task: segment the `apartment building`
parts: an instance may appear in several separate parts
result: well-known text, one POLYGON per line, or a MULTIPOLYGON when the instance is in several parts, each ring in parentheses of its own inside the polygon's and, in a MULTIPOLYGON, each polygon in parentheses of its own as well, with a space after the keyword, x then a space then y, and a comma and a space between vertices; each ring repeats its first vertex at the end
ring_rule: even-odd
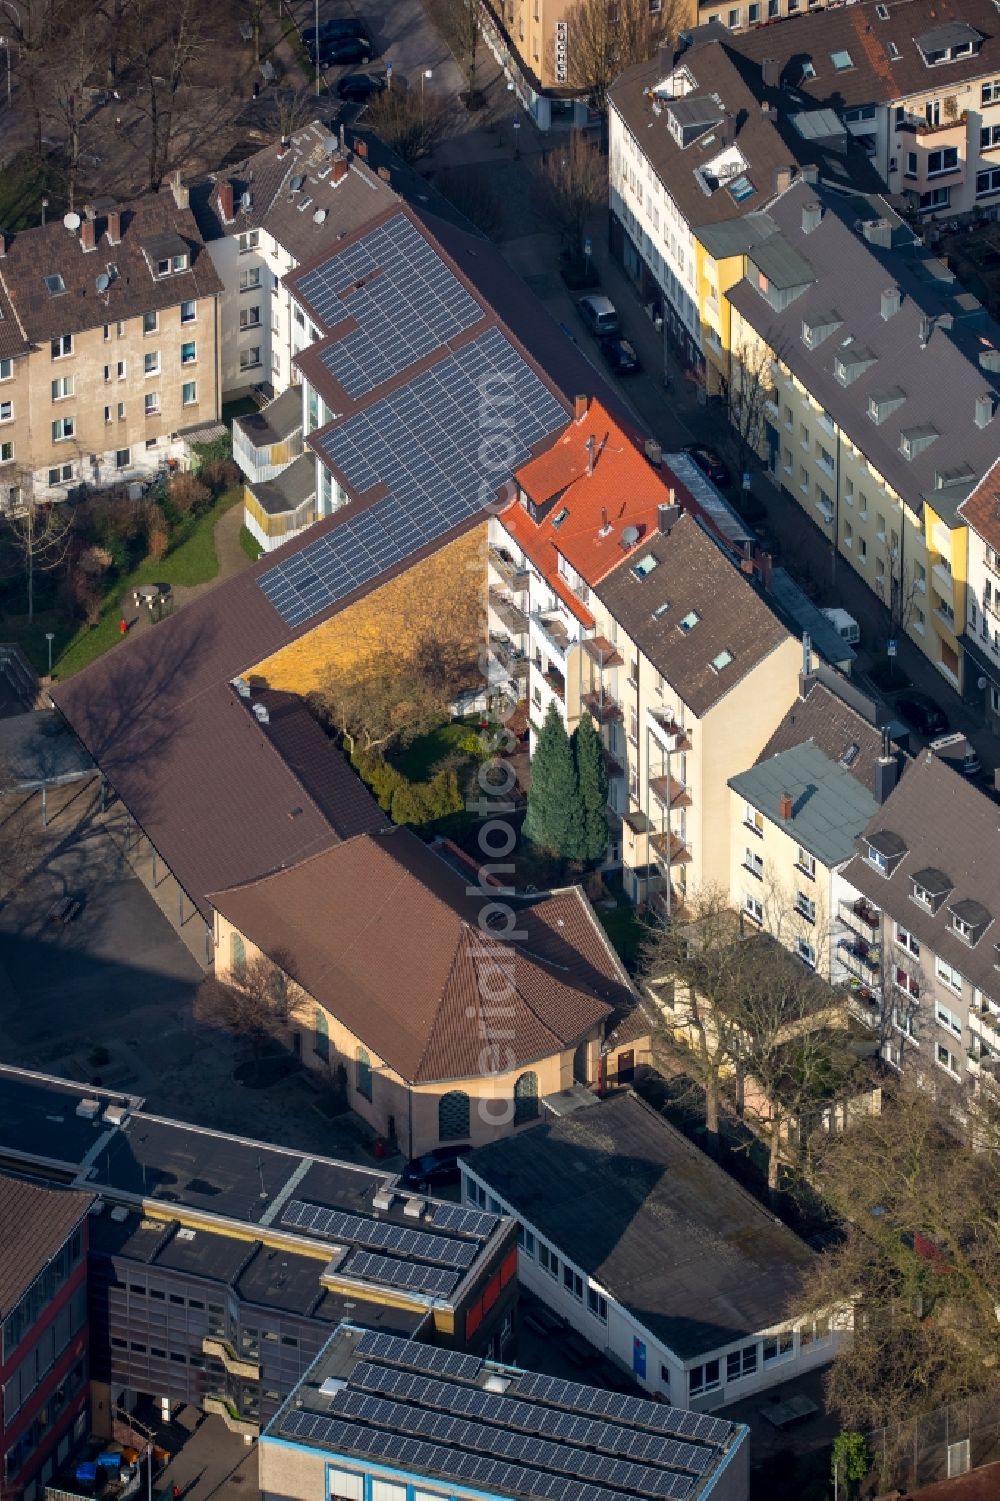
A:
POLYGON ((222 287, 189 207, 186 190, 176 182, 160 193, 97 215, 92 210, 0 239, 0 503, 16 506, 23 493, 62 500, 74 487, 145 478, 184 458, 183 430, 218 420, 221 408, 218 295, 222 287))
POLYGON ((966 619, 962 644, 967 663, 966 682, 967 698, 981 703, 987 723, 996 731, 1000 729, 1000 464, 998 460, 975 490, 959 508, 958 515, 968 528, 967 551, 966 619))
POLYGON ((764 401, 761 452, 775 481, 800 505, 828 541, 833 556, 846 560, 886 606, 888 637, 905 632, 955 689, 965 687, 962 638, 966 617, 967 528, 959 508, 992 466, 996 455, 1000 330, 974 298, 960 288, 946 265, 929 254, 883 200, 844 196, 817 184, 798 182, 783 194, 754 223, 757 242, 744 251, 742 276, 724 293, 732 311, 729 376, 748 401, 764 401))
MULTIPOLYGON (((810 10, 806 24, 752 31, 732 40, 732 50, 753 67, 752 86, 766 104, 785 110, 822 108, 836 113, 851 138, 864 150, 886 188, 922 218, 994 217, 1000 200, 1000 47, 991 0, 964 0, 960 8, 945 12, 935 0, 866 0, 863 4, 810 10)), ((776 10, 784 11, 787 0, 769 0, 776 10)), ((789 0, 788 11, 799 7, 789 0)))
POLYGON ((1000 1059, 1000 953, 996 930, 1000 901, 996 804, 928 750, 910 766, 891 795, 868 822, 858 841, 858 852, 839 875, 841 914, 856 936, 857 952, 867 954, 870 987, 882 1006, 883 1056, 896 1067, 937 1068, 956 1084, 968 1087, 993 1074, 1000 1059))
POLYGON ((582 1501, 619 1501, 696 1494, 708 1501, 747 1501, 749 1468, 747 1427, 502 1364, 472 1358, 448 1361, 439 1353, 345 1324, 339 1329, 260 1440, 260 1490, 267 1501, 309 1501, 320 1490, 338 1501, 472 1501, 539 1501, 571 1495, 582 1501))
POLYGON ((572 45, 569 16, 573 8, 572 0, 483 0, 480 19, 481 33, 491 53, 504 72, 518 99, 537 127, 543 131, 585 125, 590 117, 585 93, 571 84, 570 52, 572 45))
POLYGON ((87 1275, 88 1215, 94 1195, 0 1174, 0 1361, 3 1400, 0 1415, 0 1462, 4 1495, 14 1501, 38 1501, 46 1484, 87 1432, 89 1381, 89 1345, 87 1275))
POLYGON ((623 71, 609 94, 610 243, 653 316, 664 318, 665 330, 690 365, 700 369, 704 359, 702 330, 708 289, 700 283, 695 235, 703 227, 733 220, 761 209, 808 164, 841 185, 879 186, 863 151, 856 148, 835 113, 803 103, 798 111, 766 103, 748 83, 739 59, 722 40, 710 37, 623 71))

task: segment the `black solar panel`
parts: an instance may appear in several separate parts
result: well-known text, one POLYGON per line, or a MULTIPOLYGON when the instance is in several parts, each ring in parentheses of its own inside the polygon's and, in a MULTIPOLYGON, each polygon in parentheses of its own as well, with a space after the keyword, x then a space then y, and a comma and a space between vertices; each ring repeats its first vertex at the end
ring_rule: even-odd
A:
POLYGON ((282 1212, 282 1222, 306 1232, 335 1240, 351 1242, 368 1247, 449 1267, 467 1268, 475 1259, 477 1247, 445 1236, 432 1235, 392 1223, 292 1200, 282 1212))
POLYGON ((733 1425, 725 1420, 666 1406, 649 1400, 631 1397, 536 1373, 525 1373, 516 1380, 515 1393, 518 1397, 527 1397, 559 1407, 611 1418, 620 1423, 638 1426, 656 1433, 685 1438, 697 1438, 700 1442, 718 1446, 726 1443, 733 1430, 733 1425))
POLYGON ((458 1234, 471 1236, 485 1241, 493 1232, 499 1222, 498 1216, 465 1208, 459 1205, 443 1203, 436 1206, 431 1222, 435 1227, 448 1230, 458 1234))
POLYGON ((431 1266, 400 1260, 366 1251, 356 1250, 351 1252, 337 1270, 345 1275, 379 1283, 386 1286, 428 1293, 437 1296, 447 1296, 461 1279, 458 1273, 431 1266))
POLYGON ((457 1352, 420 1344, 402 1337, 369 1330, 363 1334, 356 1347, 357 1353, 371 1360, 381 1360, 420 1371, 431 1371, 455 1380, 474 1381, 482 1369, 482 1359, 457 1352))
POLYGON ((401 372, 483 318, 483 310, 413 223, 400 213, 301 279, 298 289, 329 329, 349 318, 359 325, 323 351, 322 364, 355 400, 401 372))
POLYGON ((493 499, 510 472, 528 458, 530 446, 566 425, 565 409, 497 328, 491 328, 411 381, 331 429, 319 444, 355 501, 380 483, 390 492, 369 506, 348 514, 337 527, 259 576, 259 587, 289 626, 297 627, 478 512, 493 499))
MULTIPOLYGON (((427 1440, 410 1438, 333 1417, 291 1409, 282 1417, 281 1434, 318 1443, 338 1453, 389 1462, 399 1467, 475 1483, 499 1493, 537 1498, 541 1501, 627 1501, 625 1493, 585 1482, 569 1481, 564 1477, 534 1470, 527 1466, 462 1452, 427 1440)), ((682 1501, 689 1495, 692 1483, 687 1477, 674 1476, 675 1487, 670 1493, 671 1501, 682 1501)))

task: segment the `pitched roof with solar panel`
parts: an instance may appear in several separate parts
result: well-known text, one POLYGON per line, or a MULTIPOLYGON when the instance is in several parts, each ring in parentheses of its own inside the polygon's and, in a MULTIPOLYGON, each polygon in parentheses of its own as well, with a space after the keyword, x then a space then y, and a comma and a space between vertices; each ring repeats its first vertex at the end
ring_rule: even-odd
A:
POLYGON ((499 1496, 546 1501, 637 1501, 701 1501, 717 1491, 717 1481, 747 1462, 747 1429, 740 1424, 617 1392, 588 1386, 345 1324, 336 1332, 261 1438, 261 1484, 266 1487, 269 1465, 283 1463, 287 1441, 332 1453, 360 1474, 368 1464, 390 1469, 419 1486, 426 1479, 476 1486, 499 1496))

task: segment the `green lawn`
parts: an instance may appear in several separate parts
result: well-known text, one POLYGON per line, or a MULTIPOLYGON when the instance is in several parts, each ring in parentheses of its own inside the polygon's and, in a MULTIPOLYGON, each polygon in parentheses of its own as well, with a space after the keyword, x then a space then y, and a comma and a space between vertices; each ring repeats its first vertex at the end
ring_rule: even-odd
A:
POLYGON ((245 525, 240 529, 239 540, 241 549, 252 562, 257 562, 264 552, 261 545, 245 525))
POLYGON ((643 943, 647 935, 645 926, 631 905, 624 905, 613 909, 598 908, 597 914, 612 944, 628 969, 633 972, 638 964, 643 943))
POLYGON ((107 594, 100 623, 92 627, 59 618, 55 612, 40 613, 30 625, 25 617, 8 617, 0 622, 0 640, 19 643, 39 673, 47 673, 47 652, 46 631, 54 630, 53 657, 55 674, 59 679, 74 675, 111 648, 120 638, 119 626, 122 595, 139 584, 157 582, 185 587, 210 581, 219 571, 212 530, 221 516, 242 497, 238 486, 221 494, 212 509, 199 517, 189 517, 176 529, 170 549, 162 560, 145 559, 130 574, 116 581, 107 594))
POLYGON ((391 758, 394 766, 412 782, 422 782, 428 779, 437 762, 450 753, 458 750, 461 740, 469 733, 469 726, 461 721, 443 725, 413 741, 410 745, 394 753, 391 758))

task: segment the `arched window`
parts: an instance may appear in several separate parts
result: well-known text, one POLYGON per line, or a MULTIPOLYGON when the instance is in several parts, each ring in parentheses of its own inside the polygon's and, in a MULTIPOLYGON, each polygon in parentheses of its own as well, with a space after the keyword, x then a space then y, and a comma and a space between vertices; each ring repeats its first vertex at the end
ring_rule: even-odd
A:
POLYGON ((537 1073, 527 1072, 517 1078, 514 1087, 514 1124, 518 1125, 536 1119, 539 1113, 538 1096, 538 1082, 537 1073))
POLYGON ((356 1053, 356 1088, 358 1093, 368 1100, 372 1101, 372 1069, 369 1055, 363 1047, 358 1047, 356 1053))
POLYGON ((463 1091, 452 1091, 443 1095, 439 1102, 439 1125, 438 1132, 440 1140, 468 1139, 470 1132, 470 1097, 463 1091))
POLYGON ((590 1065, 590 1042, 585 1040, 579 1044, 574 1053, 573 1062, 573 1078, 575 1082, 585 1085, 590 1083, 589 1071, 590 1065))
POLYGON ((317 1007, 314 1014, 314 1026, 315 1038, 314 1049, 319 1058, 325 1062, 329 1062, 329 1036, 327 1016, 321 1008, 317 1007))

